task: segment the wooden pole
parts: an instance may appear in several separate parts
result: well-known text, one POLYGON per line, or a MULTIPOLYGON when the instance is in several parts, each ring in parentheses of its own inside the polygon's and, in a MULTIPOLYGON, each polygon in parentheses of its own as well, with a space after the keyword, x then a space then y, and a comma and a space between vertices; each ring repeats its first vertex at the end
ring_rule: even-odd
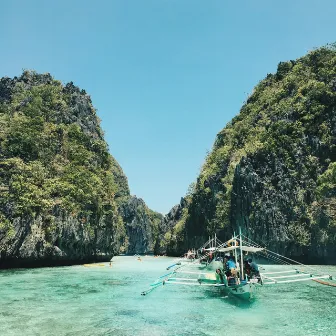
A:
POLYGON ((240 268, 241 266, 241 280, 244 280, 244 276, 243 263, 243 257, 242 242, 242 238, 241 227, 239 227, 240 244, 240 251, 241 263, 240 268))

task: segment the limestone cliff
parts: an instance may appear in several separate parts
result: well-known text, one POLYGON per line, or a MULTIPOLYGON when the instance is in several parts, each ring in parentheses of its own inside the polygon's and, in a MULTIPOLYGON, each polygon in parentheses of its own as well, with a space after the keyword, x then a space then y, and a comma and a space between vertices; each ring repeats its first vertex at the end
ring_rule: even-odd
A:
POLYGON ((175 253, 179 253, 206 240, 208 236, 217 232, 224 239, 228 239, 239 226, 243 229, 244 234, 276 251, 306 262, 335 263, 336 245, 336 47, 328 46, 311 52, 305 56, 296 60, 279 63, 276 74, 270 74, 257 85, 238 115, 217 135, 212 151, 207 157, 189 202, 183 207, 184 214, 169 230, 167 246, 175 246, 175 253))
POLYGON ((163 255, 163 254, 174 255, 178 256, 182 254, 177 248, 176 234, 178 229, 177 225, 181 220, 183 216, 183 210, 187 204, 185 198, 181 198, 180 203, 174 206, 162 219, 159 225, 158 238, 155 247, 155 253, 163 255), (175 226, 177 229, 174 231, 175 226))
POLYGON ((159 228, 163 216, 157 213, 152 211, 148 208, 143 200, 134 196, 126 199, 120 206, 120 213, 126 226, 126 247, 125 252, 128 254, 150 254, 154 253, 154 246, 155 246, 159 228))
POLYGON ((25 71, 20 77, 0 79, 0 267, 38 266, 68 264, 102 260, 108 260, 115 254, 127 250, 129 240, 132 253, 138 253, 151 249, 155 239, 151 234, 155 226, 151 221, 155 216, 146 208, 150 217, 134 215, 138 227, 143 226, 145 242, 132 243, 135 239, 129 227, 134 221, 127 222, 127 230, 120 211, 129 220, 134 209, 126 177, 118 163, 110 154, 89 95, 71 83, 64 85, 47 74, 25 71), (126 205, 119 206, 126 199, 126 205))

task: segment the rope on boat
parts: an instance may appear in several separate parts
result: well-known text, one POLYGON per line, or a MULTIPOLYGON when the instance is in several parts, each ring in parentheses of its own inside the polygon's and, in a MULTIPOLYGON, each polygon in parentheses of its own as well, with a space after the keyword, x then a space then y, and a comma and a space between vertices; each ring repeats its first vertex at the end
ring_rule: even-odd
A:
MULTIPOLYGON (((264 254, 266 258, 271 259, 281 264, 286 265, 293 265, 288 262, 277 257, 269 254, 266 253, 268 252, 262 251, 261 252, 257 252, 257 253, 264 254)), ((242 234, 242 236, 248 240, 248 241, 243 240, 249 245, 252 246, 251 242, 257 247, 263 248, 263 247, 255 242, 249 238, 242 234)))
MULTIPOLYGON (((319 270, 315 268, 301 263, 272 251, 265 248, 266 249, 262 252, 265 253, 267 258, 273 257, 273 259, 277 259, 284 264, 291 265, 293 265, 284 259, 286 259, 296 264, 302 266, 300 267, 305 267, 314 271, 315 272, 317 272, 317 275, 321 275, 322 274, 319 270), (269 255, 269 253, 273 254, 274 255, 269 255), (282 258, 284 258, 283 259, 279 259, 282 258)), ((245 235, 241 235, 243 236, 254 244, 260 247, 262 247, 261 246, 246 236, 245 235)), ((305 273, 307 272, 301 270, 298 272, 305 273)), ((332 277, 333 276, 329 275, 329 279, 332 279, 332 277)), ((330 285, 336 287, 336 285, 332 284, 330 285)), ((315 282, 315 279, 311 279, 314 280, 315 282)), ((309 275, 312 276, 312 274, 309 275)))
MULTIPOLYGON (((204 248, 215 240, 214 238, 212 238, 210 239, 200 247, 196 250, 198 251, 202 250, 204 248)), ((221 242, 217 237, 216 240, 216 241, 220 242, 219 243, 218 247, 223 245, 226 243, 221 242)))
MULTIPOLYGON (((271 260, 275 261, 280 264, 288 266, 288 265, 292 266, 292 264, 275 256, 271 255, 265 251, 260 251, 262 252, 257 252, 257 254, 261 254, 264 257, 271 260)), ((247 239, 247 241, 243 240, 248 244, 246 245, 254 246, 262 248, 264 248, 264 247, 257 243, 252 240, 246 236, 242 234, 243 237, 247 239)))
MULTIPOLYGON (((270 254, 266 252, 267 250, 265 251, 258 252, 256 253, 264 254, 264 257, 268 259, 273 260, 281 264, 286 265, 292 265, 292 264, 275 256, 271 255, 270 254)), ((244 235, 241 235, 249 241, 246 241, 244 240, 248 245, 253 246, 251 243, 251 242, 257 247, 263 248, 265 247, 263 247, 249 238, 244 235)))

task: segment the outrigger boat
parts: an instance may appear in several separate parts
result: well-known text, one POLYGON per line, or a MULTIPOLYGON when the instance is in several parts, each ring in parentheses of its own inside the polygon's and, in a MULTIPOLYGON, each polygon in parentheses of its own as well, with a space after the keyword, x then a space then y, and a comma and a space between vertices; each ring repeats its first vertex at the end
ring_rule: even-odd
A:
POLYGON ((206 252, 207 261, 211 255, 213 259, 206 263, 203 269, 196 270, 193 266, 200 267, 199 259, 195 259, 189 263, 178 262, 166 268, 171 271, 159 277, 155 282, 151 284, 149 289, 145 290, 141 294, 146 295, 156 288, 166 284, 170 284, 186 286, 201 286, 212 287, 217 289, 230 297, 235 297, 244 300, 250 300, 254 299, 259 287, 266 285, 276 285, 308 281, 315 281, 325 285, 336 286, 336 284, 326 281, 321 280, 324 279, 332 280, 332 276, 320 272, 314 268, 295 261, 291 259, 269 250, 257 244, 247 237, 242 234, 240 229, 239 235, 235 236, 231 239, 224 243, 209 247, 209 241, 199 249, 206 252), (257 268, 257 272, 248 272, 246 258, 251 254, 259 259, 262 258, 272 262, 272 264, 257 268), (232 258, 236 263, 235 269, 228 270, 223 262, 223 258, 232 258))
POLYGON ((208 241, 196 250, 195 249, 191 249, 181 257, 174 260, 174 264, 168 267, 167 269, 171 268, 171 266, 178 265, 185 263, 191 263, 196 267, 200 268, 204 268, 210 264, 213 260, 212 256, 216 249, 223 244, 216 236, 211 238, 209 237, 208 241))
POLYGON ((199 263, 209 269, 214 268, 216 263, 215 264, 216 259, 214 258, 216 252, 219 247, 223 245, 223 244, 217 237, 215 233, 215 236, 211 238, 209 236, 209 240, 198 249, 197 252, 199 259, 199 263), (208 265, 212 264, 210 267, 208 265))

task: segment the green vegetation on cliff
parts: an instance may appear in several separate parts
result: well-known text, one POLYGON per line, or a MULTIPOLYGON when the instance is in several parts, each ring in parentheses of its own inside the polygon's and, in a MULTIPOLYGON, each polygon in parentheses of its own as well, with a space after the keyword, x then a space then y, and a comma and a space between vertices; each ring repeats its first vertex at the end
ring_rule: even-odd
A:
MULTIPOLYGON (((82 228, 82 233, 87 236, 87 244, 93 252, 97 249, 109 253, 118 252, 118 243, 126 233, 122 219, 118 212, 116 197, 129 195, 127 180, 120 167, 110 154, 89 96, 71 83, 64 86, 47 74, 42 75, 34 72, 25 71, 20 78, 1 78, 0 83, 0 248, 3 258, 13 255, 12 246, 18 244, 17 229, 13 228, 16 219, 22 222, 41 217, 43 222, 41 241, 45 248, 49 246, 60 245, 59 241, 68 239, 62 236, 59 225, 55 223, 56 217, 65 216, 75 219, 82 228), (96 243, 99 239, 98 229, 110 236, 114 235, 111 241, 109 237, 104 244, 96 243)), ((69 252, 72 247, 68 246, 69 252)))
POLYGON ((238 115, 217 135, 212 151, 207 157, 192 194, 181 219, 169 232, 170 246, 182 241, 177 248, 180 252, 197 243, 193 237, 205 237, 221 229, 229 234, 240 225, 250 237, 293 255, 317 255, 322 258, 335 252, 336 236, 336 63, 336 50, 332 45, 311 52, 298 60, 279 63, 276 74, 270 74, 257 85, 238 115))

